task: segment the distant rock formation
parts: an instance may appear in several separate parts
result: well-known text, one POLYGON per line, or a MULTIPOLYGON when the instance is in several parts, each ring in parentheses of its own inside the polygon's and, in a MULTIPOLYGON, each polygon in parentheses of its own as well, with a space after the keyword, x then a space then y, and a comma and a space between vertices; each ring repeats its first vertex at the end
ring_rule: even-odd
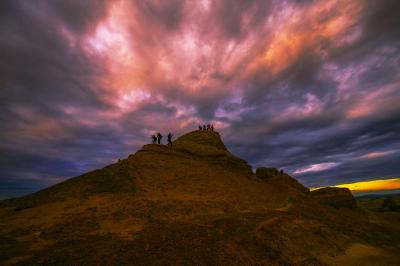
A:
POLYGON ((326 187, 325 188, 321 188, 313 191, 311 191, 311 196, 319 202, 328 205, 339 208, 343 207, 350 208, 354 208, 358 207, 356 201, 348 188, 326 187))

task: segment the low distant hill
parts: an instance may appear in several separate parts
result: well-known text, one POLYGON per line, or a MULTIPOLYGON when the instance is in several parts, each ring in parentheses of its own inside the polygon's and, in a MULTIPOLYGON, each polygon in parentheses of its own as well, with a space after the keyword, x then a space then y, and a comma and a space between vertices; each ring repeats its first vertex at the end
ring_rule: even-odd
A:
POLYGON ((375 193, 361 194, 357 194, 353 196, 358 200, 367 199, 373 199, 391 197, 396 197, 400 196, 400 190, 396 190, 394 191, 386 191, 383 193, 379 193, 379 191, 375 193))
POLYGON ((0 201, 0 264, 7 265, 239 265, 400 265, 400 225, 395 223, 388 224, 372 219, 369 213, 356 207, 354 199, 344 190, 328 190, 311 193, 293 178, 272 168, 259 168, 254 174, 246 161, 235 156, 226 148, 218 133, 207 131, 193 131, 177 139, 171 147, 149 144, 122 161, 68 180, 49 188, 21 198, 0 201))
POLYGON ((362 209, 372 211, 381 211, 379 212, 388 211, 396 211, 400 212, 400 195, 396 194, 389 194, 384 196, 382 195, 376 195, 376 197, 367 197, 357 198, 358 206, 362 209), (387 206, 389 202, 390 202, 392 206, 387 206))

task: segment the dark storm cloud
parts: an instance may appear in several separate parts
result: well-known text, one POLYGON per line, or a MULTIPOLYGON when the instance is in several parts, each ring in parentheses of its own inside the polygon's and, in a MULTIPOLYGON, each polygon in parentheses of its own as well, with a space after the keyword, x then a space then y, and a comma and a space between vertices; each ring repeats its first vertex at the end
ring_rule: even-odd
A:
POLYGON ((394 0, 372 1, 150 1, 0 1, 0 137, 0 197, 26 193, 125 157, 144 144, 155 131, 172 132, 177 136, 195 128, 198 124, 213 122, 221 133, 228 147, 256 167, 266 165, 284 168, 306 185, 317 186, 369 179, 398 176, 400 169, 395 162, 399 159, 400 143, 396 133, 400 131, 400 39, 399 2, 394 0))
POLYGON ((365 30, 364 31, 365 37, 373 38, 377 38, 377 41, 384 40, 393 40, 397 42, 398 40, 397 36, 399 35, 400 31, 399 27, 400 23, 400 18, 398 15, 398 11, 400 7, 399 1, 393 0, 384 0, 379 2, 369 1, 365 1, 364 20, 362 21, 365 30))
POLYGON ((102 70, 88 60, 83 52, 78 49, 72 49, 65 38, 61 35, 56 25, 58 21, 38 12, 37 6, 43 4, 42 2, 36 3, 21 2, 13 1, 13 5, 17 6, 8 11, 9 18, 3 25, 1 29, 0 52, 1 59, 0 68, 2 75, 2 102, 8 104, 2 104, 2 108, 10 112, 19 105, 30 108, 47 115, 56 115, 59 104, 63 103, 75 105, 90 106, 100 106, 102 105, 94 91, 90 82, 94 73, 102 70))
POLYGON ((400 27, 399 19, 393 10, 398 10, 396 1, 370 2, 365 6, 360 20, 355 24, 360 27, 361 35, 354 41, 336 48, 326 43, 320 43, 327 47, 323 56, 316 54, 315 50, 304 47, 298 58, 279 75, 271 79, 261 72, 246 81, 251 90, 246 91, 242 101, 243 105, 236 107, 244 109, 251 107, 250 111, 242 112, 239 120, 233 120, 226 133, 229 137, 230 145, 241 155, 257 165, 273 165, 284 168, 292 173, 311 166, 326 163, 336 166, 326 170, 310 171, 294 175, 307 185, 317 186, 335 184, 372 178, 398 176, 399 169, 394 162, 400 158, 398 152, 400 145, 396 132, 400 129, 400 109, 396 103, 400 98, 400 79, 399 34, 394 34, 400 27), (327 64, 335 64, 335 69, 348 69, 356 78, 354 83, 347 85, 343 76, 335 74, 327 75, 322 71, 327 64), (356 160, 356 158, 378 150, 396 151, 389 156, 368 160, 356 160), (340 97, 342 86, 350 86, 345 99, 340 97), (237 136, 237 132, 243 132, 247 139, 237 136), (289 111, 291 115, 283 116, 284 111, 289 111))
MULTIPOLYGON (((341 184, 351 182, 373 180, 377 178, 385 179, 386 178, 390 178, 394 176, 398 176, 398 162, 400 158, 399 152, 398 151, 379 158, 369 159, 349 158, 336 166, 321 172, 310 172, 303 176, 304 177, 310 180, 308 185, 317 187, 320 186, 336 184, 341 184)), ((302 178, 301 173, 296 177, 302 178)), ((399 149, 398 144, 395 148, 399 149)))
POLYGON ((69 153, 67 149, 72 149, 71 144, 78 150, 86 145, 78 142, 88 138, 92 139, 94 134, 85 130, 85 126, 79 123, 73 115, 65 113, 64 108, 81 109, 89 113, 96 109, 105 109, 107 106, 94 91, 96 85, 95 76, 103 71, 95 62, 91 62, 79 47, 75 47, 70 38, 80 38, 73 34, 83 32, 104 14, 105 10, 100 2, 79 1, 60 3, 40 1, 1 1, 0 51, 1 95, 0 99, 1 135, 0 155, 1 159, 0 187, 3 192, 8 189, 9 184, 13 184, 11 190, 18 194, 17 184, 20 182, 22 190, 31 190, 26 186, 40 187, 51 184, 58 180, 53 177, 67 177, 88 169, 87 167, 76 167, 79 163, 73 160, 79 159, 74 152, 69 153), (65 35, 71 29, 70 35, 65 35))
POLYGON ((337 167, 324 171, 309 172, 295 175, 304 184, 315 186, 327 185, 360 180, 366 178, 398 176, 399 169, 394 162, 400 158, 398 152, 388 157, 384 157, 379 160, 358 161, 354 158, 379 150, 400 150, 400 145, 397 133, 400 129, 400 109, 396 103, 399 99, 399 84, 393 71, 379 71, 386 68, 399 69, 399 60, 393 60, 389 56, 381 66, 373 66, 380 75, 374 75, 367 73, 360 75, 360 80, 356 86, 367 95, 372 93, 381 86, 392 85, 393 89, 385 95, 379 95, 365 104, 372 106, 376 105, 374 111, 363 117, 351 118, 347 117, 348 110, 352 108, 354 103, 365 101, 364 96, 357 93, 347 101, 336 101, 337 82, 326 81, 326 93, 318 98, 318 92, 312 87, 321 82, 310 79, 310 84, 296 91, 282 92, 280 87, 269 87, 263 96, 270 101, 261 101, 245 102, 252 107, 250 111, 241 113, 241 121, 233 121, 228 132, 232 148, 258 166, 265 165, 281 167, 294 174, 299 169, 320 163, 338 163, 337 167), (307 93, 311 93, 317 98, 316 111, 306 115, 301 115, 302 109, 294 110, 292 116, 281 116, 283 111, 292 108, 294 103, 306 109, 307 97, 300 97, 307 93), (243 132, 247 139, 237 136, 237 132, 243 132))

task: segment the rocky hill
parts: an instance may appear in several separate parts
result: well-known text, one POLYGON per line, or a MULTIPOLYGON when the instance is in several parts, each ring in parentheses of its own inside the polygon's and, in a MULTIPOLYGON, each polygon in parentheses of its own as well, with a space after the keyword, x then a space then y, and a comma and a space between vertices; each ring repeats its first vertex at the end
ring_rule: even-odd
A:
POLYGON ((354 208, 358 207, 356 201, 348 188, 326 187, 324 188, 319 189, 312 191, 311 192, 311 196, 313 197, 319 202, 323 204, 330 205, 334 207, 341 207, 354 208))
MULTIPOLYGON (((230 153, 217 132, 193 131, 177 139, 172 147, 152 144, 148 145, 122 161, 68 180, 49 188, 21 198, 0 201, 0 264, 7 265, 180 265, 345 265, 399 265, 400 226, 387 227, 384 223, 371 221, 368 213, 353 206, 325 204, 292 177, 273 168, 258 168, 254 174, 247 162, 230 153)), ((335 197, 330 197, 330 203, 335 202, 335 197)))

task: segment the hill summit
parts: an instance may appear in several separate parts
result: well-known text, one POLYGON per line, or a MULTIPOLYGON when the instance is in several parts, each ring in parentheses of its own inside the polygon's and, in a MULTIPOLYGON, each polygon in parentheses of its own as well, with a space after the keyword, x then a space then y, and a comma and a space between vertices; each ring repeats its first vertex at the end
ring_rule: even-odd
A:
POLYGON ((336 192, 324 191, 323 195, 312 193, 290 176, 274 168, 260 167, 254 174, 250 165, 230 152, 217 132, 207 131, 193 131, 175 140, 172 147, 154 144, 149 144, 127 158, 104 168, 87 173, 25 197, 0 202, 0 264, 119 265, 327 265, 337 265, 350 258, 356 263, 371 262, 371 258, 359 254, 374 254, 378 261, 398 262, 392 247, 399 241, 395 236, 387 236, 387 230, 369 222, 367 214, 358 209, 347 192, 336 192), (384 250, 378 246, 383 244, 391 246, 384 250), (335 206, 336 199, 341 203, 335 206), (355 259, 354 254, 361 255, 355 259))

